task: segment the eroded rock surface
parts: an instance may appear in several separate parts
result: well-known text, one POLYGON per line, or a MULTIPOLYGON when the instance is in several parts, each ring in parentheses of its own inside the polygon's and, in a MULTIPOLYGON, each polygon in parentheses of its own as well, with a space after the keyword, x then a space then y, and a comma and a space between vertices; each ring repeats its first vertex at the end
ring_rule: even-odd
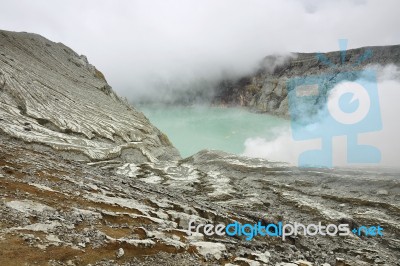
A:
POLYGON ((182 161, 163 134, 150 124, 146 118, 116 96, 106 84, 103 76, 81 56, 61 44, 56 44, 36 35, 21 33, 0 32, 0 217, 0 265, 282 265, 351 265, 400 265, 400 179, 398 171, 366 169, 336 169, 332 170, 300 169, 259 159, 246 158, 215 151, 202 151, 182 161), (278 237, 256 237, 248 242, 244 236, 208 236, 202 232, 187 234, 188 223, 192 220, 201 223, 227 223, 287 222, 337 224, 346 223, 353 227, 364 225, 381 225, 384 229, 384 237, 350 236, 306 236, 301 234, 284 240, 278 237))
POLYGON ((183 161, 136 164, 130 176, 115 173, 114 169, 103 169, 97 165, 66 160, 52 150, 1 136, 0 175, 0 265, 21 265, 25 263, 43 265, 280 265, 350 265, 399 265, 400 253, 400 197, 400 181, 398 173, 390 171, 329 170, 299 169, 261 160, 243 158, 215 151, 203 151, 183 161), (202 231, 188 235, 188 221, 193 220, 203 223, 256 223, 265 215, 272 221, 311 223, 348 223, 352 225, 381 225, 384 229, 384 237, 346 236, 308 236, 300 235, 283 240, 277 237, 258 237, 246 242, 245 237, 207 236, 202 231), (385 189, 388 195, 380 195, 375 192, 385 189))
POLYGON ((102 73, 89 63, 85 56, 80 56, 66 46, 60 43, 55 43, 35 34, 0 31, 0 131, 27 142, 44 144, 61 151, 65 151, 65 156, 87 160, 108 160, 117 158, 121 161, 132 162, 140 162, 180 158, 177 150, 169 143, 168 138, 151 124, 145 116, 116 95, 106 81, 102 73))
POLYGON ((346 55, 342 63, 340 51, 326 53, 322 54, 312 53, 293 53, 289 55, 284 55, 268 56, 264 58, 259 69, 254 74, 235 79, 228 79, 221 82, 217 88, 213 103, 218 104, 248 107, 254 111, 274 114, 288 118, 290 116, 288 100, 288 91, 287 84, 290 79, 296 77, 304 77, 312 75, 320 76, 323 81, 325 88, 321 89, 322 92, 315 103, 315 108, 317 109, 326 104, 327 91, 338 83, 337 74, 343 72, 354 72, 348 75, 348 80, 353 81, 361 77, 355 72, 370 68, 380 73, 381 67, 389 65, 400 66, 400 45, 389 46, 365 47, 346 51, 346 55))

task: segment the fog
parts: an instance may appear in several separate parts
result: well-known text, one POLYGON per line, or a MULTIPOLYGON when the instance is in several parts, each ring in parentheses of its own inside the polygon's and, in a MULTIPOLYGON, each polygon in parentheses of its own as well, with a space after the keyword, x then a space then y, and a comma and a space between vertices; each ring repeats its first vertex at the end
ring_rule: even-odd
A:
MULTIPOLYGON (((381 154, 381 160, 378 166, 393 167, 399 168, 398 153, 400 150, 400 143, 398 139, 400 132, 399 122, 400 106, 398 102, 400 98, 400 70, 397 66, 391 65, 383 66, 375 65, 370 68, 376 71, 378 77, 377 84, 382 125, 382 129, 366 133, 359 133, 358 138, 358 144, 371 145, 379 149, 381 154)), ((308 150, 317 149, 321 149, 321 139, 302 141, 295 141, 292 136, 291 126, 275 128, 275 137, 263 138, 262 136, 249 138, 244 142, 245 148, 244 155, 252 157, 265 158, 272 161, 282 161, 287 162, 293 165, 298 165, 298 158, 301 153, 308 150)), ((347 136, 337 136, 333 138, 333 166, 376 166, 376 164, 349 164, 347 161, 347 136)), ((335 92, 346 89, 346 83, 354 87, 354 83, 344 81, 333 88, 328 99, 328 104, 333 101, 336 96, 335 92)), ((318 122, 319 125, 329 128, 328 121, 324 112, 320 112, 318 122)), ((359 99, 361 103, 359 108, 368 100, 361 96, 359 99)), ((340 117, 340 113, 333 114, 346 123, 344 116, 340 117)), ((354 82, 362 85, 362 77, 354 82)), ((348 124, 353 124, 350 120, 348 124)))
POLYGON ((136 100, 142 95, 164 97, 173 89, 190 90, 195 87, 206 89, 212 87, 215 81, 226 75, 243 75, 253 70, 264 56, 276 53, 329 51, 338 50, 337 39, 346 37, 349 41, 349 48, 376 45, 400 44, 398 9, 400 11, 400 2, 396 0, 355 0, 351 1, 275 0, 239 0, 235 1, 225 0, 182 1, 174 0, 110 1, 100 0, 78 1, 18 0, 2 0, 0 12, 0 28, 8 30, 34 32, 42 35, 54 41, 66 44, 81 54, 87 55, 90 62, 103 72, 114 89, 131 100, 136 100))

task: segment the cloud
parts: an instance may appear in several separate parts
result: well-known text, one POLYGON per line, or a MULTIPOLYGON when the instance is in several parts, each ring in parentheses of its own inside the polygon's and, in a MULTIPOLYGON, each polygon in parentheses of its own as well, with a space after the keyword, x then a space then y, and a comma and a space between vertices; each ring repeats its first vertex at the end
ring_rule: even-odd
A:
POLYGON ((400 37, 398 33, 400 1, 395 0, 343 1, 281 0, 243 0, 233 1, 227 0, 181 1, 177 0, 121 1, 91 0, 85 1, 7 0, 2 2, 0 13, 0 26, 8 30, 35 32, 55 41, 59 41, 88 56, 90 62, 102 70, 115 90, 131 99, 143 94, 157 95, 165 87, 181 86, 190 89, 191 81, 212 80, 227 72, 241 74, 251 71, 265 55, 275 53, 328 51, 338 49, 337 38, 349 38, 349 48, 374 45, 400 44, 400 37))
MULTIPOLYGON (((400 143, 397 138, 400 134, 400 128, 398 115, 400 112, 400 106, 398 102, 400 98, 400 70, 397 66, 391 65, 383 66, 375 65, 370 67, 377 72, 378 78, 378 86, 379 101, 382 124, 382 130, 366 133, 362 133, 358 135, 358 143, 362 144, 375 146, 380 150, 382 158, 378 166, 392 167, 399 168, 398 160, 400 148, 400 143)), ((321 148, 321 140, 297 141, 293 139, 290 126, 278 128, 274 131, 278 132, 274 138, 266 139, 260 136, 247 139, 244 144, 245 148, 244 155, 252 157, 266 158, 272 161, 282 161, 287 162, 293 165, 298 165, 298 157, 304 151, 321 148)), ((346 136, 333 137, 333 162, 335 166, 356 166, 347 163, 347 140, 346 136)), ((349 82, 342 82, 335 86, 331 92, 346 89, 349 82)), ((323 125, 328 123, 325 116, 321 115, 318 124, 323 125)), ((336 94, 332 93, 327 101, 331 102, 334 100, 336 94)), ((366 102, 361 96, 360 102, 366 102)))

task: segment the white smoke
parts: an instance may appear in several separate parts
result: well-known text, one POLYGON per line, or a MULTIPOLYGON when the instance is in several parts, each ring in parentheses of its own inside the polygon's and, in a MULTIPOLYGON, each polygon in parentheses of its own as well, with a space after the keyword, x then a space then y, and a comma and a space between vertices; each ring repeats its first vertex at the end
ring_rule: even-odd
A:
MULTIPOLYGON (((358 144, 373 145, 380 150, 382 158, 380 163, 372 166, 385 167, 399 167, 398 159, 400 150, 400 143, 399 139, 400 133, 399 117, 400 111, 400 69, 396 66, 392 65, 388 65, 384 67, 375 65, 373 67, 376 71, 378 75, 378 90, 382 123, 383 128, 379 131, 367 133, 362 133, 358 135, 358 144)), ((290 126, 277 129, 280 133, 275 138, 271 140, 261 137, 248 138, 245 142, 245 150, 243 155, 251 157, 265 158, 272 161, 283 161, 294 165, 298 165, 298 156, 304 151, 321 148, 321 140, 317 139, 308 141, 297 141, 293 140, 292 134, 290 126)), ((333 165, 336 166, 353 166, 347 163, 347 140, 345 136, 333 137, 333 165)), ((337 91, 346 87, 346 82, 340 83, 331 91, 337 91)), ((335 93, 330 95, 328 102, 334 101, 335 93)), ((326 123, 323 119, 319 123, 326 123)))
POLYGON ((203 81, 214 81, 220 79, 224 71, 239 78, 252 72, 264 56, 277 53, 284 54, 291 52, 324 52, 337 50, 337 39, 346 37, 350 40, 348 49, 366 46, 389 45, 400 43, 400 37, 398 33, 400 0, 352 0, 253 0, 243 1, 221 0, 154 0, 150 1, 130 0, 111 1, 107 0, 71 0, 65 1, 33 0, 1 0, 0 21, 1 29, 16 31, 24 31, 38 33, 55 42, 61 42, 78 52, 87 56, 90 62, 103 72, 109 83, 118 93, 135 102, 140 96, 173 98, 169 91, 175 90, 186 91, 205 85, 207 87, 214 85, 203 81))

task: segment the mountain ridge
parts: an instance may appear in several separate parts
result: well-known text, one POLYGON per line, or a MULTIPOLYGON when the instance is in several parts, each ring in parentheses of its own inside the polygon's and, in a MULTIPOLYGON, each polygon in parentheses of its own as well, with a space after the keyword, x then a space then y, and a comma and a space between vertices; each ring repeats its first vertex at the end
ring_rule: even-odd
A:
POLYGON ((106 81, 104 75, 92 65, 88 61, 85 56, 76 54, 73 50, 60 43, 54 43, 39 35, 26 33, 17 33, 0 31, 0 47, 1 51, 0 60, 0 102, 1 130, 9 135, 23 139, 28 142, 35 142, 47 145, 62 151, 74 151, 83 160, 108 160, 118 158, 122 161, 152 161, 158 159, 176 159, 180 158, 176 149, 172 147, 165 135, 153 126, 143 114, 137 111, 113 91, 106 81), (89 119, 91 124, 82 123, 89 119))
MULTIPOLYGON (((301 76, 320 75, 327 87, 323 92, 323 97, 318 97, 321 101, 316 103, 316 106, 323 106, 326 102, 326 96, 329 88, 333 87, 336 83, 335 76, 338 72, 349 71, 356 71, 379 65, 385 66, 391 64, 400 66, 400 45, 391 45, 389 46, 372 46, 346 50, 343 65, 341 61, 341 51, 336 51, 325 53, 293 53, 289 55, 276 55, 266 56, 262 61, 259 68, 252 74, 237 78, 224 80, 217 86, 214 98, 213 103, 217 105, 240 106, 247 107, 254 111, 264 113, 268 113, 289 118, 290 116, 289 111, 287 82, 290 78, 301 76), (365 53, 372 53, 358 64, 358 60, 362 58, 365 53), (328 60, 319 60, 323 57, 328 60), (328 65, 332 62, 332 66, 328 65)), ((351 82, 359 77, 353 76, 351 82)))

